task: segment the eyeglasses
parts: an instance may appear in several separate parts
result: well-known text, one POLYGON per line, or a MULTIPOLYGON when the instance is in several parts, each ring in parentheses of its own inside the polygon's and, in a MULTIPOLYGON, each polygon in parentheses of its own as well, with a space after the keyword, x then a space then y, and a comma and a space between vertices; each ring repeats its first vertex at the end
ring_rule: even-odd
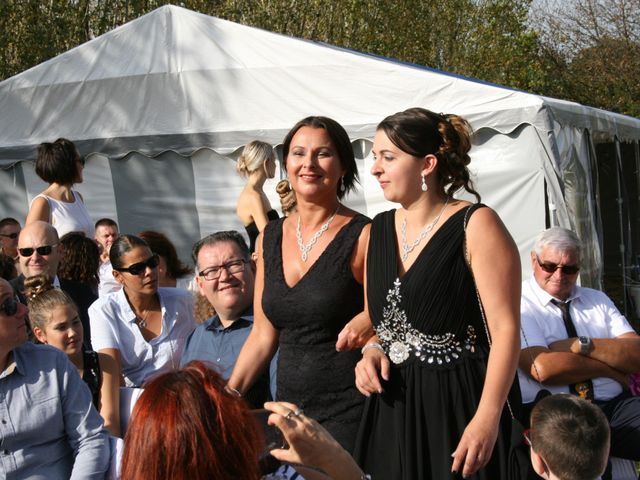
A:
POLYGON ((240 272, 244 271, 246 263, 249 263, 249 260, 242 259, 232 260, 221 265, 211 267, 197 274, 202 277, 206 280, 214 280, 219 278, 221 274, 223 268, 230 274, 240 273, 240 272))
POLYGON ((530 428, 523 430, 523 435, 526 445, 530 447, 532 446, 530 437, 531 431, 531 429, 530 428))
POLYGON ((536 255, 537 262, 542 270, 548 273, 554 273, 558 268, 563 273, 567 275, 572 275, 578 273, 581 268, 577 265, 560 265, 556 263, 548 262, 541 262, 540 258, 536 255))
POLYGON ((5 234, 0 234, 1 237, 4 237, 9 238, 13 240, 17 238, 19 234, 20 233, 13 232, 15 233, 5 234))
POLYGON ((137 276, 145 272, 147 267, 151 269, 155 269, 159 264, 159 258, 158 254, 154 254, 145 261, 133 264, 128 267, 124 268, 114 268, 114 270, 121 272, 127 272, 133 275, 137 276))
POLYGON ((58 244, 52 245, 47 245, 34 248, 29 247, 25 248, 18 248, 19 254, 24 257, 31 257, 35 251, 41 256, 45 256, 51 254, 53 248, 57 246, 58 244))
POLYGON ((8 298, 0 304, 0 312, 4 312, 5 315, 10 316, 15 315, 18 309, 20 303, 17 297, 13 296, 8 298))

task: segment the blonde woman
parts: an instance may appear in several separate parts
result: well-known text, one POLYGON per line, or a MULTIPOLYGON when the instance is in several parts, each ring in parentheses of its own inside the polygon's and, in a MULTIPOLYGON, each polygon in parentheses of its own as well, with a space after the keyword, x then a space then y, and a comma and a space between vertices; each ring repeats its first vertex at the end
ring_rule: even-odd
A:
POLYGON ((246 145, 237 163, 237 170, 239 174, 247 178, 247 183, 238 200, 236 212, 246 229, 250 242, 250 252, 255 252, 255 242, 259 233, 263 231, 268 222, 279 218, 278 213, 272 208, 263 188, 265 181, 274 177, 276 165, 275 154, 272 146, 267 143, 256 140, 246 145))

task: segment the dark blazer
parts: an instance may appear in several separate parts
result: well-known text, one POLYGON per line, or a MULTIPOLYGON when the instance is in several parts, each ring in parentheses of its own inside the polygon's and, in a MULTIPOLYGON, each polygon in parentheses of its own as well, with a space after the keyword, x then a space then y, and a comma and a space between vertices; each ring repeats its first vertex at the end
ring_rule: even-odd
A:
MULTIPOLYGON (((78 313, 84 329, 84 337, 83 339, 85 350, 92 350, 91 341, 90 323, 88 313, 88 308, 98 297, 91 287, 80 282, 69 280, 59 279, 61 290, 65 292, 74 302, 78 308, 78 313)), ((24 281, 25 277, 21 274, 10 282, 20 300, 25 304, 27 304, 26 298, 24 294, 24 281)))

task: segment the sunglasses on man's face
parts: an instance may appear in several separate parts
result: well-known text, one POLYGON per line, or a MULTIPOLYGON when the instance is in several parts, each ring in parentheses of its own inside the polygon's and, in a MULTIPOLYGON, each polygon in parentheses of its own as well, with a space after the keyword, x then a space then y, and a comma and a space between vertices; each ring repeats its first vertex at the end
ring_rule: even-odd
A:
POLYGON ((556 270, 560 269, 563 274, 569 275, 577 274, 580 269, 579 265, 560 265, 556 263, 548 262, 542 262, 538 256, 536 255, 537 262, 541 269, 547 273, 553 274, 556 270))
POLYGON ((0 234, 1 237, 9 238, 13 240, 17 238, 19 234, 14 232, 15 233, 5 234, 0 234))
POLYGON ((25 248, 19 248, 18 250, 19 254, 23 257, 31 257, 35 251, 38 255, 43 256, 50 255, 52 251, 53 247, 57 246, 57 244, 54 245, 47 245, 34 248, 29 247, 25 248))
POLYGON ((137 276, 145 272, 147 267, 151 269, 155 269, 159 264, 159 257, 156 253, 146 260, 142 262, 135 263, 125 268, 113 268, 117 271, 122 272, 127 272, 133 275, 137 276))
POLYGON ((6 299, 0 304, 0 312, 3 312, 7 316, 11 316, 15 315, 18 309, 19 302, 18 298, 14 296, 6 299))

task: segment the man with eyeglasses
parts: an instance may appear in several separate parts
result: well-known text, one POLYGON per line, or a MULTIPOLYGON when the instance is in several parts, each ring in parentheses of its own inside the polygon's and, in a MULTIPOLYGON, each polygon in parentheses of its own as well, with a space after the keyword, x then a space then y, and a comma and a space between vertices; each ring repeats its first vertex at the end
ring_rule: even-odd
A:
POLYGON ((19 267, 17 246, 18 244, 18 239, 21 229, 20 223, 15 218, 7 217, 0 220, 0 252, 14 259, 18 273, 20 273, 19 267))
MULTIPOLYGON (((188 339, 181 361, 181 367, 193 360, 202 360, 215 365, 225 380, 229 378, 239 354, 253 326, 253 299, 256 265, 252 259, 244 238, 236 231, 222 231, 207 236, 195 244, 192 254, 198 272, 196 278, 200 293, 208 300, 217 313, 197 327, 188 339)), ((269 399, 270 376, 265 373, 245 396, 246 401, 255 408, 262 408, 262 404, 269 399)), ((275 372, 275 360, 270 371, 275 372)))
POLYGON ((0 278, 0 478, 13 479, 39 478, 83 480, 105 478, 110 456, 108 434, 104 429, 102 420, 92 403, 91 393, 64 352, 46 345, 35 345, 27 341, 26 320, 27 308, 15 298, 14 292, 7 281, 0 278))
POLYGON ((44 221, 36 221, 22 228, 18 240, 19 262, 23 273, 11 281, 12 285, 22 302, 26 304, 26 300, 24 296, 24 279, 40 274, 47 275, 53 279, 53 285, 68 294, 74 301, 78 308, 78 312, 84 328, 84 342, 85 348, 91 348, 88 308, 97 298, 90 286, 76 281, 60 279, 57 276, 58 266, 62 256, 62 246, 59 241, 58 234, 54 226, 44 221))
POLYGON ((538 237, 531 255, 533 277, 523 283, 521 306, 521 350, 518 373, 524 405, 531 407, 539 391, 545 389, 553 393, 570 393, 592 401, 602 408, 611 425, 611 456, 640 461, 640 397, 632 397, 628 391, 630 374, 640 371, 640 338, 608 297, 603 292, 577 286, 581 257, 581 243, 575 232, 559 227, 553 227, 542 232, 538 237))

